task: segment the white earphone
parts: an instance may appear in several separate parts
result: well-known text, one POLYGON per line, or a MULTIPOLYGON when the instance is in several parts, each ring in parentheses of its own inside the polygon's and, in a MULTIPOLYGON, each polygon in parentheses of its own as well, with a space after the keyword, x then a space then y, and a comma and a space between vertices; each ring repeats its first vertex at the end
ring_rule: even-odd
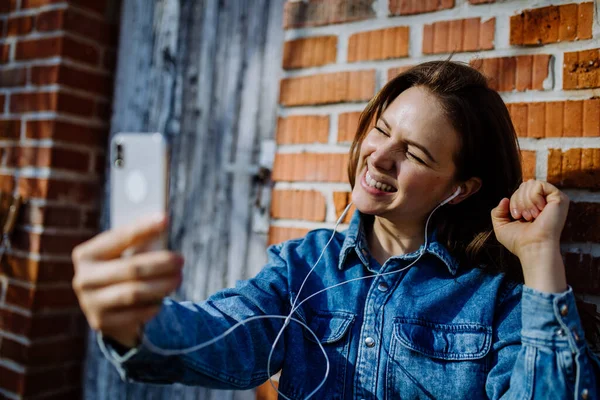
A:
POLYGON ((460 186, 459 186, 454 193, 440 204, 440 206, 448 203, 461 194, 462 191, 460 186))

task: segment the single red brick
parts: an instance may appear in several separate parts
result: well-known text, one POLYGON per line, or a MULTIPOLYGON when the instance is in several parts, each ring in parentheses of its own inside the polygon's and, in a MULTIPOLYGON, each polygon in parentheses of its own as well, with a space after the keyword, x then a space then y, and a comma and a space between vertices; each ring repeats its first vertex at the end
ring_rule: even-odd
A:
POLYGON ((293 190, 273 190, 272 195, 271 217, 275 218, 290 219, 298 219, 321 222, 325 220, 325 199, 321 192, 315 191, 293 190))
POLYGON ((512 121, 516 132, 519 137, 527 137, 528 117, 528 105, 525 103, 514 103, 506 105, 508 106, 512 121))
POLYGON ((571 41, 576 40, 577 36, 578 4, 567 4, 559 7, 560 18, 559 33, 558 37, 559 41, 571 41))
POLYGON ((564 108, 564 131, 563 136, 576 137, 581 137, 583 133, 583 101, 566 101, 564 108))
POLYGON ((112 78, 108 75, 95 73, 82 70, 73 67, 62 65, 52 65, 48 66, 34 66, 31 70, 31 83, 35 85, 46 85, 59 84, 81 90, 92 92, 100 95, 109 96, 112 90, 112 78))
POLYGON ((538 54, 533 56, 532 71, 532 82, 531 89, 536 90, 544 90, 544 82, 550 75, 550 65, 551 55, 538 54))
POLYGON ((564 130, 563 126, 564 102, 556 101, 558 102, 551 102, 545 103, 546 107, 545 122, 545 137, 559 137, 563 136, 563 132, 564 130))
POLYGON ((514 15, 510 17, 510 44, 515 45, 522 45, 524 41, 524 20, 525 18, 523 13, 518 15, 514 15))
POLYGON ((348 47, 348 61, 352 62, 370 60, 379 60, 404 57, 408 57, 409 31, 408 27, 400 26, 396 27, 357 33, 350 36, 348 47))
POLYGON ((348 112, 346 113, 340 113, 338 121, 338 133, 337 142, 352 142, 357 132, 361 112, 348 112))
POLYGON ((563 89, 578 89, 578 80, 579 58, 579 52, 568 52, 564 54, 563 67, 563 89))
POLYGON ((54 233, 53 234, 45 233, 40 234, 16 229, 11 238, 11 243, 14 248, 25 251, 29 253, 40 254, 66 254, 70 255, 74 247, 90 238, 90 235, 70 235, 54 233))
POLYGON ((56 37, 52 38, 32 39, 18 41, 17 44, 15 56, 16 60, 29 60, 53 57, 61 55, 61 51, 63 39, 62 37, 56 37))
POLYGON ((9 18, 7 22, 7 36, 16 36, 25 35, 31 32, 33 28, 33 17, 29 16, 25 16, 23 17, 17 17, 9 18))
POLYGON ((433 54, 433 49, 434 29, 433 24, 425 24, 423 27, 423 37, 422 50, 423 54, 433 54))
POLYGON ((342 175, 339 171, 345 171, 347 166, 348 158, 347 153, 319 154, 312 153, 294 154, 277 153, 275 157, 275 162, 273 172, 273 180, 277 181, 342 182, 346 179, 341 179, 342 175), (336 168, 329 168, 330 163, 336 168))
POLYGON ((278 119, 276 138, 278 144, 315 143, 313 142, 325 143, 328 141, 329 129, 329 116, 319 116, 303 115, 301 116, 292 116, 278 119))
POLYGON ((449 30, 450 26, 449 21, 441 21, 433 24, 434 26, 433 35, 433 53, 444 53, 449 52, 449 44, 448 40, 449 36, 449 30))
POLYGON ((13 113, 22 113, 42 111, 51 111, 62 112, 87 117, 92 116, 94 111, 94 103, 91 99, 84 98, 67 93, 54 92, 33 92, 13 94, 10 106, 13 113))
POLYGON ((0 64, 4 64, 10 61, 10 51, 11 45, 9 44, 4 44, 0 45, 0 64))
POLYGON ((26 138, 35 140, 42 139, 51 139, 62 142, 77 143, 75 144, 90 146, 97 148, 103 148, 108 137, 108 132, 104 129, 92 127, 88 127, 72 123, 54 120, 32 120, 27 122, 26 127, 26 138))
POLYGON ((0 120, 0 139, 5 140, 17 140, 20 138, 21 126, 21 120, 0 120))
POLYGON ((346 102, 367 101, 374 95, 375 87, 375 71, 360 71, 342 72, 292 78, 285 78, 280 83, 280 96, 279 103, 285 106, 290 106, 346 102))
POLYGON ((491 18, 481 23, 480 29, 479 40, 479 44, 478 49, 483 50, 489 50, 494 49, 495 26, 496 18, 491 18))
POLYGON ((594 2, 579 3, 578 6, 577 35, 577 39, 592 39, 592 30, 594 10, 594 2))
POLYGON ((521 151, 522 166, 523 174, 523 180, 535 179, 536 175, 536 151, 521 151))
POLYGON ((17 67, 13 68, 0 70, 0 88, 11 87, 23 86, 26 84, 27 76, 27 69, 23 67, 17 67))
POLYGON ((600 99, 591 99, 583 101, 583 136, 591 137, 596 136, 600 136, 600 99))
POLYGON ((5 109, 6 95, 0 95, 0 114, 3 114, 5 109))
POLYGON ((503 92, 507 92, 515 90, 516 76, 516 71, 517 65, 515 57, 505 57, 498 59, 498 68, 497 72, 498 86, 498 90, 503 92))
POLYGON ((545 136, 545 103, 540 102, 538 103, 529 103, 528 108, 528 114, 527 137, 542 138, 545 136))
POLYGON ((322 36, 320 37, 303 38, 284 42, 283 54, 283 68, 287 69, 302 68, 314 66, 320 66, 336 62, 337 36, 322 36))
POLYGON ((377 17, 372 5, 375 0, 310 0, 305 2, 286 2, 284 8, 283 25, 285 29, 310 27, 341 23, 350 22, 368 19, 377 17))

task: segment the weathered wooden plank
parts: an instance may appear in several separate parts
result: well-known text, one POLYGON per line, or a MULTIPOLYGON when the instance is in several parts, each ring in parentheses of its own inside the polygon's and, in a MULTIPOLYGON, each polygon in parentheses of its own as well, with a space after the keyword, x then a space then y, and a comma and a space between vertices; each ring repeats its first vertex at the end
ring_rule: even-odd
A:
MULTIPOLYGON (((185 255, 184 282, 174 296, 178 299, 201 301, 219 289, 255 274, 265 261, 266 231, 253 229, 256 208, 253 204, 257 188, 248 171, 257 163, 260 139, 273 139, 276 113, 279 65, 272 61, 281 59, 283 0, 260 0, 252 3, 242 0, 123 0, 119 57, 111 133, 122 131, 158 131, 166 133, 172 146, 170 247, 185 255)), ((95 399, 226 399, 249 400, 254 398, 254 391, 217 391, 179 385, 159 386, 123 383, 113 368, 101 355, 95 343, 94 335, 90 333, 85 378, 85 397, 95 399)))

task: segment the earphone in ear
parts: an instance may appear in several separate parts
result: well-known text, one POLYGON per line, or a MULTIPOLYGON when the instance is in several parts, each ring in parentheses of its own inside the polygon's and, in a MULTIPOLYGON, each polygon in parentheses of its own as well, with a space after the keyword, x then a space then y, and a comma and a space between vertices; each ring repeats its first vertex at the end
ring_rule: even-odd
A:
POLYGON ((459 186, 454 193, 440 204, 440 206, 448 203, 461 194, 462 190, 460 186, 459 186))

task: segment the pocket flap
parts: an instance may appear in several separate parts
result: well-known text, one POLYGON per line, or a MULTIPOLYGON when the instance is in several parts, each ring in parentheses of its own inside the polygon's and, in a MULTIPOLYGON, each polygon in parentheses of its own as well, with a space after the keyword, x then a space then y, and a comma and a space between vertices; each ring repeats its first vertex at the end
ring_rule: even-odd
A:
POLYGON ((430 357, 446 360, 470 360, 482 358, 489 352, 491 345, 492 331, 491 327, 475 323, 441 324, 418 319, 402 318, 398 317, 394 320, 396 337, 403 346, 430 357))
MULTIPOLYGON (((329 343, 333 343, 341 339, 345 335, 355 318, 354 314, 343 312, 320 312, 312 317, 311 321, 307 324, 323 344, 329 343)), ((315 343, 315 337, 304 328, 304 336, 311 341, 315 343)))

